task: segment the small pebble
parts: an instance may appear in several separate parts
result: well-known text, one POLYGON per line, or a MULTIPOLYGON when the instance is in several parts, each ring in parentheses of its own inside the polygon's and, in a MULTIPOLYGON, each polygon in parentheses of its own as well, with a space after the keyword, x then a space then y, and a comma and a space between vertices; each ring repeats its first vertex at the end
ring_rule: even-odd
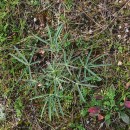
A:
POLYGON ((121 39, 121 35, 118 35, 118 38, 121 39))
POLYGON ((126 28, 125 31, 127 34, 129 32, 128 28, 126 28))
POLYGON ((36 20, 38 19, 34 18, 34 22, 38 21, 36 20))
POLYGON ((118 63, 118 66, 121 66, 122 64, 122 62, 120 60, 118 63))

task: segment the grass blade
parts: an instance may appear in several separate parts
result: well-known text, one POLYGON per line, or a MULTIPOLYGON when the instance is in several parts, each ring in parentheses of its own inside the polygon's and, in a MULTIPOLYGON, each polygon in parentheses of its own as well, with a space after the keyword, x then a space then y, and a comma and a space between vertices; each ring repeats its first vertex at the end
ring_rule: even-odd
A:
POLYGON ((85 102, 87 102, 85 100, 79 87, 77 83, 76 85, 77 89, 79 93, 79 95, 82 101, 85 102))
POLYGON ((92 48, 88 55, 86 59, 86 65, 87 65, 91 55, 92 51, 92 48))
POLYGON ((56 97, 53 102, 53 107, 57 117, 59 118, 59 116, 56 106, 57 106, 56 103, 56 97))
POLYGON ((40 41, 46 44, 50 44, 49 43, 38 36, 33 34, 34 37, 40 41))
POLYGON ((63 28, 63 27, 62 23, 58 28, 54 37, 54 40, 57 44, 57 41, 61 32, 63 28))
POLYGON ((91 68, 102 67, 106 66, 110 66, 112 64, 101 64, 97 65, 93 65, 89 66, 91 68))
POLYGON ((17 60, 25 65, 29 66, 29 64, 15 56, 16 55, 10 54, 11 56, 17 60))
POLYGON ((40 117, 42 118, 45 110, 46 104, 47 106, 48 99, 46 99, 45 103, 42 109, 40 117))
POLYGON ((92 61, 88 63, 91 64, 98 60, 99 59, 107 55, 108 54, 104 54, 92 60, 90 60, 92 61))
POLYGON ((62 115, 63 116, 64 116, 64 112, 63 112, 61 104, 59 98, 56 100, 58 100, 58 104, 59 106, 60 112, 62 115))
POLYGON ((51 44, 53 44, 53 41, 51 31, 49 26, 47 24, 47 28, 49 39, 51 44))
POLYGON ((49 99, 48 112, 50 121, 51 121, 52 113, 52 106, 51 102, 52 102, 51 96, 50 95, 49 99))
POLYGON ((14 47, 19 56, 27 63, 28 63, 27 59, 26 59, 18 49, 18 47, 17 49, 14 45, 14 47))
POLYGON ((88 71, 89 72, 94 76, 98 78, 99 81, 103 80, 92 71, 90 69, 86 68, 88 71))

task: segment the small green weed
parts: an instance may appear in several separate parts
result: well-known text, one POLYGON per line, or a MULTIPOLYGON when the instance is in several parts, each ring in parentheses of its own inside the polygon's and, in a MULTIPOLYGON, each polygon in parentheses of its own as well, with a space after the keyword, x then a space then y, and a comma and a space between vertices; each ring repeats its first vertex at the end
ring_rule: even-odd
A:
POLYGON ((103 2, 96 0, 81 1, 77 3, 77 0, 61 0, 57 1, 47 0, 27 0, 23 1, 17 0, 12 1, 2 0, 0 3, 0 55, 0 92, 5 101, 3 106, 0 98, 0 123, 5 124, 6 128, 2 125, 1 129, 16 129, 24 124, 33 127, 28 129, 64 129, 85 130, 86 128, 97 129, 108 127, 108 129, 129 129, 130 120, 129 117, 130 100, 129 83, 130 79, 129 70, 130 63, 129 54, 129 17, 129 2, 127 1, 122 3, 117 1, 103 2), (40 23, 45 24, 44 28, 40 23), (46 15, 41 12, 46 11, 46 15), (11 115, 15 111, 15 116, 11 115), (19 124, 14 128, 14 124, 19 124), (37 21, 36 23, 34 17, 36 17, 37 21), (19 119, 19 122, 13 118, 19 119), (23 122, 27 120, 28 124, 23 122))

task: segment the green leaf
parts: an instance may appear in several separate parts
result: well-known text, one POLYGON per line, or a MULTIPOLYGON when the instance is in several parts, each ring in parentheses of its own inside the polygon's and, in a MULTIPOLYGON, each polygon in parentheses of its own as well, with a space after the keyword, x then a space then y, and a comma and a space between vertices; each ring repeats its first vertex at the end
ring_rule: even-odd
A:
POLYGON ((78 92, 79 92, 79 95, 82 101, 85 102, 86 102, 80 89, 78 85, 79 84, 76 84, 78 92))
POLYGON ((110 114, 108 114, 105 116, 105 120, 110 120, 110 114))
POLYGON ((17 117, 21 117, 22 116, 22 112, 24 108, 24 106, 21 98, 19 98, 21 97, 17 98, 14 104, 14 108, 16 112, 17 117))
POLYGON ((47 24, 47 28, 49 39, 51 44, 53 44, 53 42, 51 30, 47 24))
POLYGON ((99 81, 103 80, 96 74, 92 71, 90 69, 86 68, 89 73, 90 73, 98 79, 98 81, 99 81))
POLYGON ((42 119, 45 109, 45 108, 48 102, 48 100, 47 98, 41 112, 41 115, 40 115, 42 119))
POLYGON ((38 36, 33 34, 34 37, 40 41, 46 44, 47 44, 49 43, 38 36))
POLYGON ((59 98, 58 99, 58 103, 60 111, 60 112, 62 115, 63 116, 64 116, 64 112, 63 112, 61 104, 59 98))
POLYGON ((127 124, 130 124, 130 119, 128 115, 124 113, 121 113, 121 114, 120 118, 123 119, 121 120, 127 124))
POLYGON ((30 65, 19 58, 12 54, 10 54, 11 56, 17 60, 25 65, 29 66, 30 65))
POLYGON ((111 115, 109 114, 108 113, 105 117, 105 121, 107 125, 110 125, 111 121, 110 119, 111 115))
POLYGON ((87 110, 86 109, 82 109, 80 113, 82 117, 85 117, 87 114, 87 110))
POLYGON ((91 63, 90 61, 89 64, 92 64, 96 61, 100 59, 105 56, 107 55, 105 54, 104 54, 100 56, 96 58, 95 57, 92 61, 91 59, 91 63))
POLYGON ((0 122, 3 121, 5 121, 6 117, 5 113, 4 112, 5 109, 4 106, 0 105, 0 122))
POLYGON ((51 101, 52 103, 52 98, 50 96, 49 99, 48 112, 50 121, 51 121, 52 115, 52 105, 51 101))
POLYGON ((88 55, 86 59, 86 65, 87 65, 91 55, 92 51, 92 48, 88 55))
POLYGON ((14 46, 15 49, 19 56, 27 63, 28 63, 27 58, 26 60, 25 56, 18 50, 19 49, 14 46))
POLYGON ((63 25, 60 25, 57 30, 55 34, 54 39, 57 45, 57 41, 59 37, 63 27, 63 25))

